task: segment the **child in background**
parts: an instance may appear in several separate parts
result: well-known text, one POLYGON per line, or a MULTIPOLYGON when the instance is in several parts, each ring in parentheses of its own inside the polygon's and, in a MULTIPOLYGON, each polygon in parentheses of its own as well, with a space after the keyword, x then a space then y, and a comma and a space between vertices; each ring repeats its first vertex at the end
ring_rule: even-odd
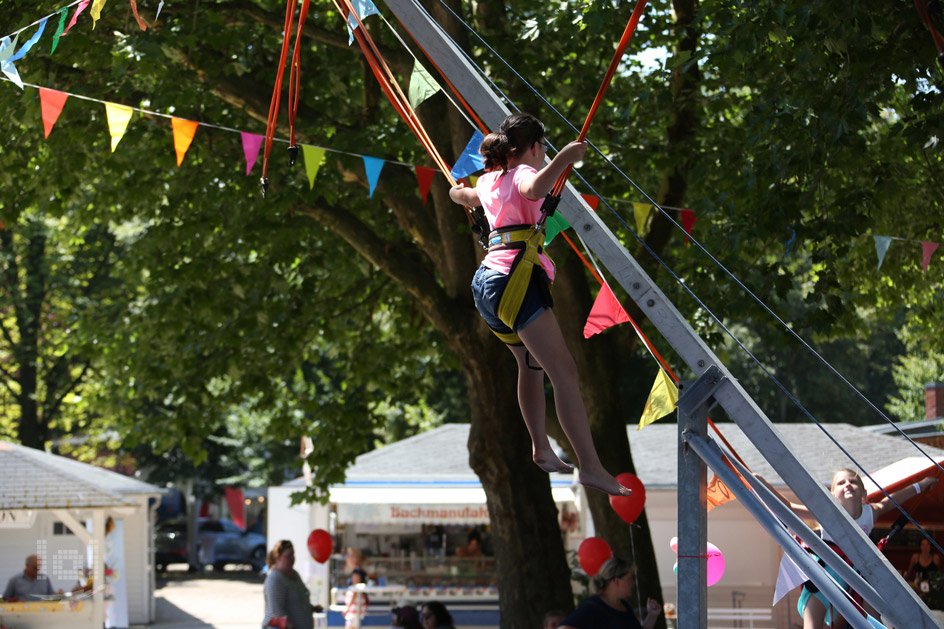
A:
POLYGON ((345 594, 345 603, 346 607, 343 615, 345 620, 345 629, 358 629, 362 626, 362 622, 369 606, 369 598, 364 590, 366 578, 366 573, 361 569, 357 568, 351 574, 351 584, 348 588, 345 594))

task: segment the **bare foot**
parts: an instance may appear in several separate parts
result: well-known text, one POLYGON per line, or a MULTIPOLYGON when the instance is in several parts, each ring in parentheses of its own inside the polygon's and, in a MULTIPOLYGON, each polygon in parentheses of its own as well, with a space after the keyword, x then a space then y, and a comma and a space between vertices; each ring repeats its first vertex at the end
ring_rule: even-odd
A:
POLYGON ((611 495, 624 496, 631 496, 632 490, 622 485, 616 481, 614 477, 605 472, 605 470, 591 472, 584 470, 580 470, 579 475, 579 482, 586 487, 596 489, 611 495))
POLYGON ((543 471, 550 473, 554 472, 563 473, 568 473, 573 471, 573 467, 560 459, 552 449, 549 448, 541 451, 534 451, 533 456, 534 463, 540 467, 543 471))

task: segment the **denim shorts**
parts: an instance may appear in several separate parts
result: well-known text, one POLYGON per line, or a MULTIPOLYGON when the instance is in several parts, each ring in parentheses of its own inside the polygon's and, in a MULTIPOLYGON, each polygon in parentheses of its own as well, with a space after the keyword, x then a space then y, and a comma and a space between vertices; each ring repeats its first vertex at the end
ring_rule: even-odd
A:
POLYGON ((477 270, 471 285, 476 307, 488 326, 497 332, 504 334, 520 330, 536 319, 539 315, 552 306, 547 276, 543 269, 537 265, 533 268, 531 281, 522 303, 514 330, 505 325, 498 317, 499 304, 510 276, 483 265, 477 270))

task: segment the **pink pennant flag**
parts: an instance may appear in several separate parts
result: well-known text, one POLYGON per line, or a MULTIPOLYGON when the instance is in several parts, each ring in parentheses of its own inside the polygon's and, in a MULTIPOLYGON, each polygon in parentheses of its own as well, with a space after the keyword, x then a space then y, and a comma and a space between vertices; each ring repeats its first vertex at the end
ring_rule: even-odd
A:
POLYGON ((44 126, 45 136, 47 139, 58 118, 68 97, 66 93, 41 87, 40 86, 39 91, 40 96, 42 117, 44 126))
POLYGON ((415 169, 418 181, 419 188, 423 201, 424 206, 427 201, 429 191, 433 178, 437 171, 435 169, 421 166, 416 166, 415 169))
POLYGON ((249 175, 259 155, 260 149, 265 137, 261 135, 244 132, 240 132, 241 136, 243 149, 246 163, 246 175, 249 175))
POLYGON ((172 123, 174 142, 174 146, 177 158, 177 165, 180 166, 189 147, 193 139, 196 130, 198 126, 198 122, 172 117, 172 123))
POLYGON ((690 235, 697 218, 694 214, 694 211, 689 209, 681 209, 680 213, 682 221, 682 226, 687 235, 684 242, 688 243, 689 241, 688 235, 690 235))
POLYGON ((939 246, 940 243, 923 241, 921 242, 923 254, 922 263, 923 271, 927 273, 931 259, 931 258, 939 246))
POLYGON ((74 13, 68 25, 64 30, 63 35, 67 34, 70 29, 76 24, 78 17, 88 6, 92 0, 81 0, 74 13))
POLYGON ((596 196, 583 194, 581 195, 583 198, 595 213, 599 204, 600 198, 596 196))
POLYGON ((608 285, 603 284, 598 294, 587 320, 584 330, 584 337, 587 338, 617 324, 631 321, 628 315, 624 310, 608 285))

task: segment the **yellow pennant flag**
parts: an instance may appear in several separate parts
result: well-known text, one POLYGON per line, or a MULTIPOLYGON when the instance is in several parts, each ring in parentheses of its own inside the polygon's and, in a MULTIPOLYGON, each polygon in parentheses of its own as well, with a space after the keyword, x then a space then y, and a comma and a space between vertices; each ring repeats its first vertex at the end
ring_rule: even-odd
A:
POLYGON ((633 203, 634 216, 635 218, 637 229, 637 235, 642 235, 644 230, 646 221, 650 212, 652 205, 645 203, 633 203))
POLYGON ((478 178, 477 176, 469 175, 468 178, 470 182, 472 188, 475 188, 478 178))
POLYGON ((93 31, 97 22, 100 18, 102 9, 107 1, 108 0, 93 0, 90 12, 93 22, 93 31))
POLYGON ((673 412, 676 406, 678 398, 678 389, 663 369, 660 368, 650 392, 639 423, 637 430, 641 430, 645 426, 673 412))
POLYGON ((198 126, 198 122, 172 117, 172 124, 174 140, 174 146, 176 154, 178 167, 180 166, 192 141, 198 126))
POLYGON ((325 149, 302 144, 302 149, 306 172, 310 185, 310 189, 313 189, 313 183, 320 166, 324 163, 325 149))
POLYGON ((106 102, 105 105, 109 131, 111 138, 111 150, 113 152, 124 135, 133 112, 131 107, 106 102))

